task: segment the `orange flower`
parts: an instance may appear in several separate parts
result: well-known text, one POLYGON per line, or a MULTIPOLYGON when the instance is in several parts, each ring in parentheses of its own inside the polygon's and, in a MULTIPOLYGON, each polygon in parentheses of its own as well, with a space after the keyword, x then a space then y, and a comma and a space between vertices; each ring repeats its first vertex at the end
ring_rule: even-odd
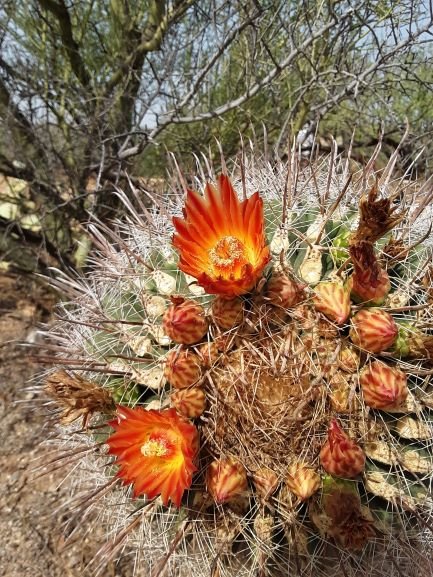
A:
POLYGON ((161 411, 122 407, 118 406, 118 419, 108 424, 116 430, 108 439, 109 453, 117 457, 116 463, 121 467, 117 475, 127 484, 134 483, 134 497, 144 494, 150 499, 160 495, 165 506, 170 499, 179 508, 185 488, 191 487, 192 475, 196 470, 193 460, 198 450, 198 433, 195 427, 178 416, 175 409, 167 409, 161 411))
POLYGON ((194 191, 188 190, 185 205, 183 210, 184 218, 174 217, 173 222, 176 232, 173 239, 173 244, 180 252, 179 267, 182 271, 196 278, 198 283, 210 294, 216 294, 229 298, 247 293, 253 288, 270 259, 270 252, 266 242, 264 230, 263 202, 257 192, 247 199, 240 201, 227 176, 221 174, 216 187, 208 183, 203 197, 194 191))

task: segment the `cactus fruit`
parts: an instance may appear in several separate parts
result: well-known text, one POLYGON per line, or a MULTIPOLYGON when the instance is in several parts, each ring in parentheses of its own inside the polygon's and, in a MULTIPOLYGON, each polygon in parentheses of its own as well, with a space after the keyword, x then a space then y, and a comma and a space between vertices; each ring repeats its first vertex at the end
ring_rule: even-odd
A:
POLYGON ((426 236, 432 219, 427 185, 391 176, 395 157, 383 172, 373 175, 373 161, 360 174, 348 175, 349 162, 335 155, 307 163, 293 151, 289 165, 248 161, 231 184, 226 175, 205 186, 205 195, 188 191, 184 207, 181 200, 185 177, 170 180, 176 191, 146 210, 146 218, 134 212, 126 224, 94 231, 100 251, 89 279, 59 279, 55 282, 70 296, 49 336, 54 368, 47 378, 47 391, 60 408, 59 443, 65 450, 66 464, 74 453, 76 488, 86 532, 93 516, 110 536, 97 558, 99 574, 104 561, 124 554, 139 575, 244 577, 298 575, 309 577, 391 577, 433 574, 432 503, 433 473, 432 437, 433 281, 430 240, 426 236), (360 278, 365 281, 368 294, 361 291, 360 278))
POLYGON ((288 308, 292 307, 302 299, 302 287, 288 276, 288 275, 280 271, 273 273, 267 283, 266 288, 266 295, 270 303, 284 308, 288 308))

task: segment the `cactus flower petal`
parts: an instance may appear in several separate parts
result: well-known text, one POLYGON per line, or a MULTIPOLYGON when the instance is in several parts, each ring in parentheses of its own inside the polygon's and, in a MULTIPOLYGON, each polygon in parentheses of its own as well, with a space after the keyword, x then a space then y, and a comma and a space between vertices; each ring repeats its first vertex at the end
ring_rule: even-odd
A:
POLYGON ((109 454, 116 456, 116 464, 120 467, 117 475, 126 484, 134 484, 134 496, 145 495, 150 499, 160 495, 165 506, 170 501, 179 508, 184 491, 190 487, 196 467, 193 462, 198 448, 198 433, 195 427, 178 416, 174 408, 161 411, 122 407, 118 406, 117 411, 117 418, 108 424, 116 431, 108 438, 109 454))
POLYGON ((198 284, 211 294, 215 294, 230 298, 247 293, 251 290, 262 275, 264 268, 270 259, 270 250, 266 243, 264 227, 263 202, 258 193, 253 194, 250 198, 240 201, 228 177, 221 174, 216 187, 208 183, 203 197, 189 189, 183 211, 184 217, 174 217, 173 222, 176 232, 173 239, 173 245, 180 252, 179 266, 181 270, 197 279, 198 284))

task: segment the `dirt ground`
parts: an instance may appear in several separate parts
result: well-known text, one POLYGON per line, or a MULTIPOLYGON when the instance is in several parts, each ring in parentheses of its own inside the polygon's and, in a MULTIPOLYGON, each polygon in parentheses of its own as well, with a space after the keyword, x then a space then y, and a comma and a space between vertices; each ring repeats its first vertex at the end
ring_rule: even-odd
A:
MULTIPOLYGON (((33 343, 37 337, 36 326, 40 323, 48 320, 54 303, 54 298, 44 287, 27 276, 0 273, 0 508, 0 577, 68 577, 89 576, 86 566, 103 541, 96 536, 80 538, 79 533, 72 544, 68 544, 64 529, 64 514, 58 512, 58 504, 67 498, 69 489, 63 470, 38 478, 35 472, 35 464, 41 456, 40 441, 47 435, 39 397, 27 389, 29 381, 39 368, 31 358, 32 349, 21 346, 17 343, 33 343)), ((125 567, 111 565, 103 573, 104 577, 124 577, 128 572, 125 567)))

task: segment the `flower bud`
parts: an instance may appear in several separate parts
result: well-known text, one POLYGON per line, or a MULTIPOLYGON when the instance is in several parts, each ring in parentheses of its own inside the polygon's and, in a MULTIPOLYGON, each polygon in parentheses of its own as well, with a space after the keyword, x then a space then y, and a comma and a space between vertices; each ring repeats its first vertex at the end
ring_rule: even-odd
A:
POLYGON ((335 282, 321 282, 314 288, 315 294, 312 300, 316 309, 338 325, 343 325, 347 320, 351 312, 350 293, 342 284, 335 282))
POLYGON ((242 298, 227 299, 217 296, 212 303, 212 317, 218 327, 223 330, 228 330, 242 323, 243 319, 243 312, 244 310, 242 298))
POLYGON ((264 499, 268 499, 275 491, 278 485, 278 477, 275 472, 270 469, 266 468, 259 468, 253 475, 253 482, 257 493, 264 499))
POLYGON ((390 348, 396 339, 398 332, 398 328, 392 316, 388 313, 377 308, 360 310, 352 319, 352 325, 349 335, 353 343, 368 352, 377 353, 384 351, 390 348))
POLYGON ((320 461, 323 467, 328 473, 337 477, 348 478, 354 478, 364 470, 365 462, 365 455, 362 449, 353 441, 349 437, 341 428, 336 420, 332 419, 328 432, 328 439, 322 448, 320 454, 320 461))
POLYGON ((247 487, 247 479, 246 470, 240 462, 230 457, 230 458, 213 461, 209 466, 207 472, 207 487, 208 491, 217 503, 220 504, 231 501, 246 491, 247 487))
POLYGON ((321 482, 320 476, 318 474, 313 468, 309 467, 302 463, 294 463, 289 467, 288 476, 286 479, 286 484, 290 491, 292 492, 302 500, 306 500, 314 494, 319 489, 321 482))
POLYGON ((302 287, 292 280, 285 274, 281 272, 276 272, 274 271, 267 283, 266 288, 266 295, 271 303, 272 304, 280 306, 284 308, 289 308, 300 302, 303 298, 302 287))
POLYGON ((165 332, 174 342, 189 345, 199 342, 207 332, 208 328, 208 322, 205 316, 205 312, 202 306, 193 300, 187 300, 181 297, 171 297, 172 304, 167 310, 163 318, 163 327, 165 332))
POLYGON ((193 387, 193 388, 178 390, 171 397, 171 402, 175 409, 183 416, 191 419, 199 417, 204 412, 206 404, 206 399, 204 391, 197 387, 193 387))
POLYGON ((389 366, 379 361, 375 361, 363 369, 360 376, 360 385, 362 390, 365 403, 370 407, 378 409, 397 406, 404 402, 408 394, 407 379, 405 374, 397 368, 389 366))
POLYGON ((164 369, 164 375, 168 382, 176 389, 184 389, 196 383, 200 378, 201 374, 200 361, 198 356, 190 350, 180 350, 182 351, 173 350, 168 354, 164 369))

